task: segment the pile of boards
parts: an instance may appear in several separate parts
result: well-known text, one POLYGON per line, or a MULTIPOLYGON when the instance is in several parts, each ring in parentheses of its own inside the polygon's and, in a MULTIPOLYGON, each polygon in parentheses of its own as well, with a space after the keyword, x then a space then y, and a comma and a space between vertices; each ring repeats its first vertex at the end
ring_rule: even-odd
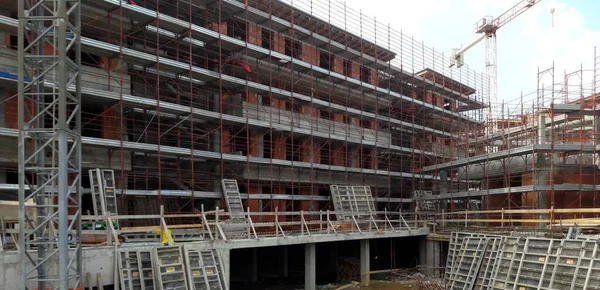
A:
POLYGON ((473 233, 460 233, 452 233, 448 253, 444 282, 447 289, 516 289, 520 290, 547 289, 600 289, 600 246, 598 240, 580 237, 565 239, 555 239, 527 236, 504 236, 473 233))

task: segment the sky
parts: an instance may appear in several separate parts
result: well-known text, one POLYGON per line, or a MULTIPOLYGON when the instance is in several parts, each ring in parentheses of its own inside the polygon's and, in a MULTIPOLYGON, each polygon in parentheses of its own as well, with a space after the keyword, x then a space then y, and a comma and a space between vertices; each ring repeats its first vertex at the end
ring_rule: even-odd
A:
MULTIPOLYGON (((502 28, 497 33, 498 77, 498 102, 514 103, 520 99, 521 93, 525 94, 525 99, 532 98, 537 87, 538 68, 542 71, 549 69, 554 65, 554 82, 562 82, 565 77, 565 72, 570 73, 584 68, 583 78, 576 74, 569 78, 569 86, 578 88, 582 78, 587 87, 591 89, 594 64, 594 47, 598 45, 598 55, 600 55, 600 22, 597 17, 600 13, 600 0, 543 0, 542 1, 502 28)), ((498 16, 520 1, 518 0, 361 0, 346 0, 346 5, 371 17, 376 17, 378 22, 389 23, 392 28, 412 36, 438 51, 449 52, 451 48, 458 48, 475 38, 474 24, 485 15, 498 16)), ((465 63, 478 72, 485 72, 485 46, 482 41, 465 54, 465 63)), ((541 84, 552 84, 552 75, 547 73, 542 75, 541 84)))

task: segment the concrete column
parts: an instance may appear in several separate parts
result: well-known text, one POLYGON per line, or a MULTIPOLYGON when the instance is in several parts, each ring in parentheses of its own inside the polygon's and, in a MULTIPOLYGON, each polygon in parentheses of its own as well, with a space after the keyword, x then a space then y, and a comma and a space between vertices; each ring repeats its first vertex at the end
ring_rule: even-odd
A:
POLYGON ((429 240, 425 237, 420 240, 419 249, 419 265, 427 266, 423 272, 424 275, 429 276, 439 275, 440 272, 432 268, 441 266, 441 242, 429 240))
MULTIPOLYGON (((535 177, 534 185, 547 185, 547 177, 548 173, 546 168, 541 169, 539 168, 546 164, 545 153, 537 153, 536 159, 536 171, 534 171, 535 177)), ((540 114, 538 121, 538 144, 544 144, 547 142, 546 133, 546 115, 540 114)), ((534 208, 539 209, 544 209, 548 208, 547 201, 547 197, 546 192, 538 192, 535 202, 534 208)), ((547 215, 542 214, 537 217, 540 219, 547 219, 547 215)), ((543 223, 538 223, 539 228, 545 228, 547 224, 543 223)))
POLYGON ((329 268, 329 273, 336 275, 337 275, 339 266, 338 243, 330 243, 329 252, 329 265, 328 270, 329 268))
POLYGON ((221 268, 223 273, 222 274, 224 281, 223 281, 226 286, 227 289, 231 289, 230 278, 230 250, 228 249, 219 249, 217 250, 220 256, 222 264, 221 268))
POLYGON ((369 286, 370 282, 370 242, 367 238, 366 240, 360 240, 360 270, 361 274, 360 281, 360 286, 365 287, 369 286))
POLYGON ((305 245, 305 290, 316 290, 316 243, 309 243, 305 245))
POLYGON ((251 256, 252 254, 252 261, 253 262, 249 263, 251 269, 249 271, 251 276, 250 279, 253 282, 257 282, 258 280, 258 248, 252 248, 251 251, 252 251, 251 256))
POLYGON ((282 253, 280 256, 280 263, 281 267, 279 267, 280 273, 279 273, 281 277, 286 278, 288 278, 289 274, 288 265, 288 246, 282 246, 282 253))
MULTIPOLYGON (((439 185, 439 190, 441 195, 447 194, 449 185, 448 184, 448 172, 445 170, 441 170, 439 173, 440 180, 439 185)), ((440 211, 443 209, 443 210, 447 210, 448 209, 447 205, 448 201, 447 199, 444 199, 440 200, 440 211)))

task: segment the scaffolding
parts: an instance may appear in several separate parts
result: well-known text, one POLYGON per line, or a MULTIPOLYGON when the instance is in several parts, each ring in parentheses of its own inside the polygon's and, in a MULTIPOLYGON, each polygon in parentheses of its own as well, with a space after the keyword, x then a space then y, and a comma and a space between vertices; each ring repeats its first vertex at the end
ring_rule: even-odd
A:
MULTIPOLYGON (((598 149, 599 128, 597 115, 599 108, 598 100, 599 57, 594 49, 593 68, 584 68, 583 64, 575 71, 565 71, 561 78, 553 65, 546 69, 538 69, 537 90, 530 94, 525 94, 513 102, 506 102, 499 106, 493 117, 487 120, 492 128, 485 136, 460 140, 467 148, 476 148, 480 153, 470 152, 469 157, 423 167, 422 173, 440 176, 439 188, 444 189, 424 198, 430 200, 479 200, 488 211, 487 220, 498 219, 505 209, 520 211, 502 219, 531 220, 583 219, 597 216, 592 212, 571 212, 552 217, 540 210, 550 209, 580 209, 597 207, 598 149)), ((513 222, 512 226, 534 225, 546 228, 546 223, 513 222)), ((455 206, 457 202, 451 202, 442 211, 466 210, 455 206)))
POLYGON ((36 285, 38 289, 67 289, 72 286, 78 288, 81 284, 81 246, 79 242, 81 213, 80 209, 81 155, 81 106, 79 90, 81 66, 80 60, 80 4, 78 0, 47 1, 23 1, 18 1, 18 38, 16 63, 18 95, 17 111, 18 143, 18 159, 19 237, 18 241, 21 264, 19 288, 24 289, 36 285), (27 267, 27 262, 31 263, 32 268, 27 267))
MULTIPOLYGON (((75 43, 81 46, 81 86, 66 86, 66 94, 81 94, 81 137, 83 169, 103 168, 115 171, 115 184, 120 214, 157 214, 161 204, 168 213, 189 213, 203 206, 225 208, 219 179, 237 179, 245 211, 312 211, 332 209, 329 185, 370 186, 377 210, 411 209, 414 191, 438 191, 438 176, 420 172, 420 168, 466 157, 479 149, 459 141, 467 134, 474 139, 484 134, 483 110, 488 102, 487 77, 468 68, 448 69, 450 59, 415 39, 370 18, 338 1, 294 1, 290 4, 279 1, 179 1, 175 3, 150 0, 122 1, 82 1, 82 38, 75 43)), ((6 48, 0 48, 2 78, 10 92, 15 71, 13 36, 18 35, 18 23, 9 7, 1 7, 0 27, 9 40, 6 48)), ((13 103, 9 94, 3 97, 8 121, 0 132, 1 138, 9 140, 15 135, 8 110, 13 103)), ((90 187, 87 176, 78 179, 87 195, 90 187)), ((14 184, 8 179, 0 188, 14 191, 14 184)), ((5 165, 7 177, 16 172, 16 167, 5 165)), ((86 198, 81 210, 93 211, 86 198)), ((50 89, 51 83, 40 81, 40 89, 50 89)), ((73 54, 67 54, 66 59, 75 59, 73 54)))

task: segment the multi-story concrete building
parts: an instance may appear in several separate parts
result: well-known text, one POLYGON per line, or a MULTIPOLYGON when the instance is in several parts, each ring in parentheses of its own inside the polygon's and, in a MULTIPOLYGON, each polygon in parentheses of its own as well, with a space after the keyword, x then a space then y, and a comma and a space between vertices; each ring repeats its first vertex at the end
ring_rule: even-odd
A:
MULTIPOLYGON (((81 0, 81 131, 83 173, 95 168, 114 169, 120 215, 149 215, 162 213, 192 213, 203 208, 226 207, 221 188, 221 179, 237 179, 245 208, 252 212, 288 212, 333 210, 330 195, 330 185, 370 186, 377 211, 411 209, 414 193, 445 190, 439 176, 420 172, 421 168, 481 153, 484 147, 463 145, 462 139, 479 137, 483 133, 482 110, 487 102, 485 77, 466 68, 448 70, 449 61, 441 54, 410 37, 397 32, 337 2, 294 2, 294 7, 279 1, 222 1, 81 0)), ((17 98, 18 61, 17 54, 17 7, 3 1, 0 5, 1 48, 0 131, 4 145, 0 149, 0 188, 10 196, 18 190, 17 137, 18 133, 17 98)), ((252 215, 253 222, 296 222, 297 216, 252 215)), ((84 191, 81 209, 84 213, 93 211, 87 174, 81 180, 84 191)), ((121 222, 121 226, 140 226, 148 223, 142 221, 121 222)), ((41 51, 50 57, 56 53, 49 44, 41 51)), ((194 221, 180 216, 175 223, 190 224, 194 221)), ((76 59, 73 51, 66 56, 76 59)))

